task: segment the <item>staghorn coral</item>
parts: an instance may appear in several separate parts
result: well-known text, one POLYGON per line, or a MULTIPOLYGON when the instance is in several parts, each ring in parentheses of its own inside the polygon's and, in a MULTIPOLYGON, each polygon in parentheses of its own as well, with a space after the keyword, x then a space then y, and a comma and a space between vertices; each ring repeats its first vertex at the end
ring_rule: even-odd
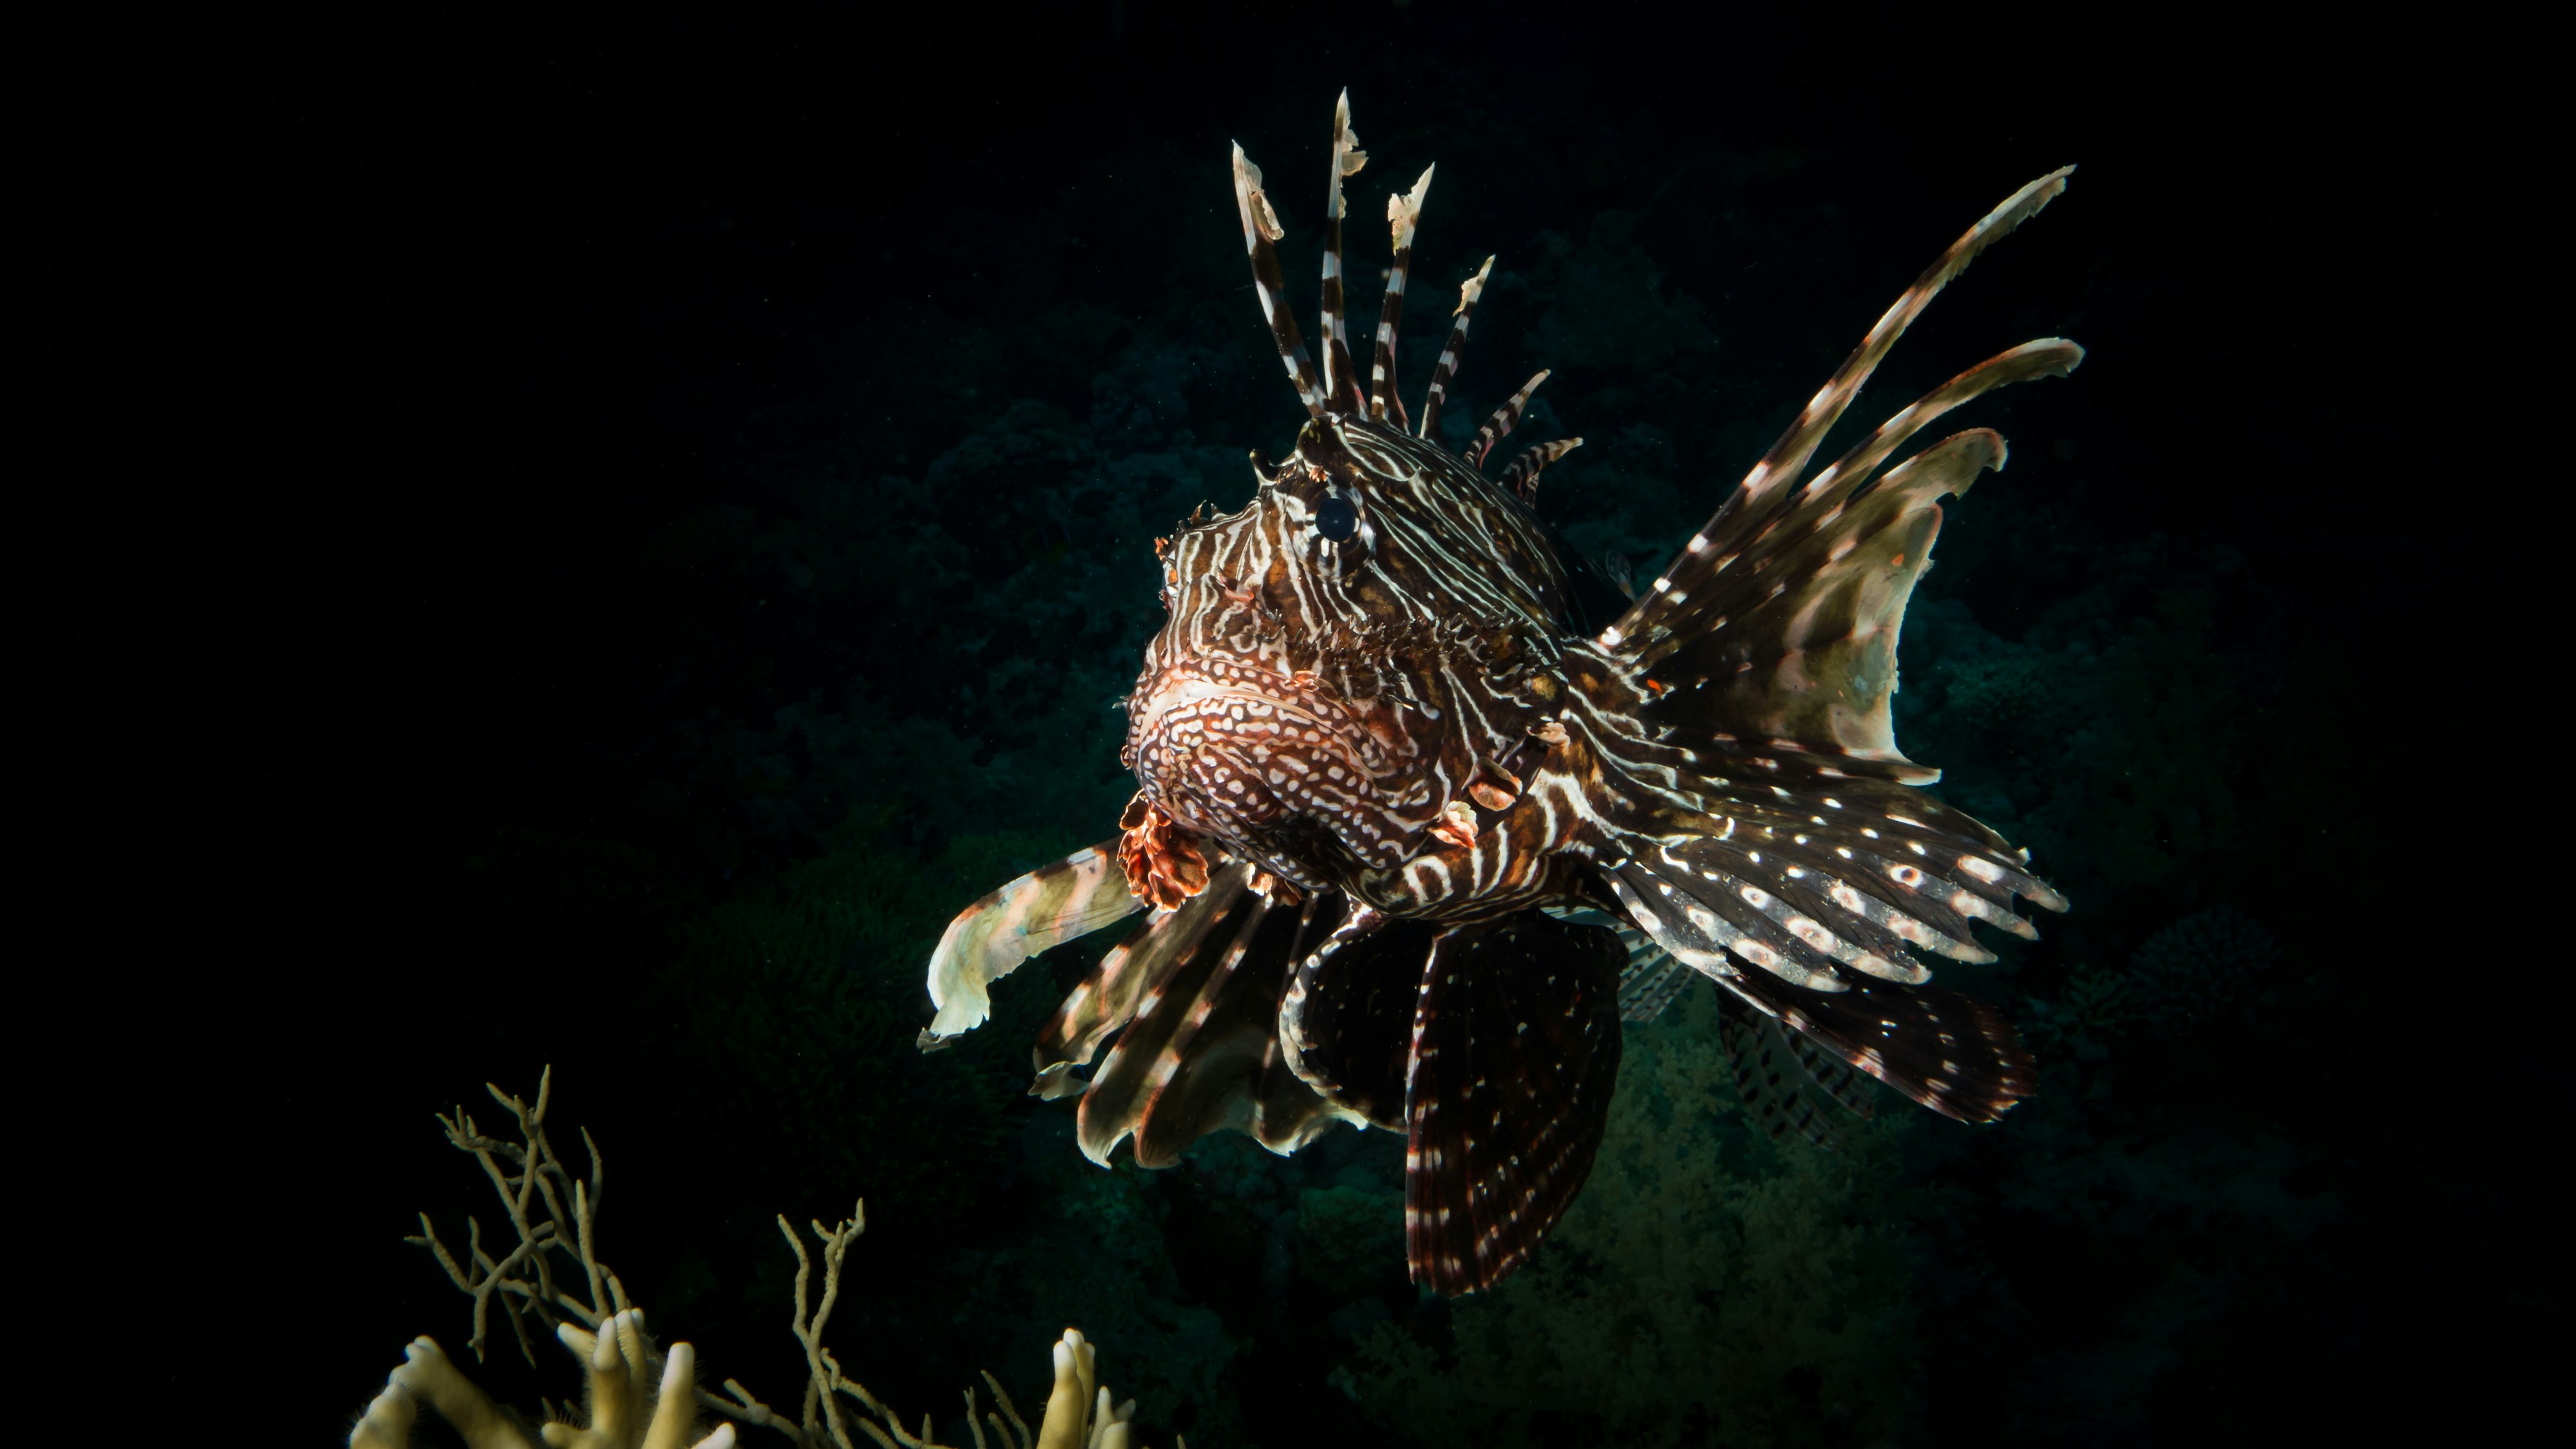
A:
MULTIPOLYGON (((552 1086, 548 1068, 533 1103, 486 1086, 519 1123, 518 1142, 486 1136, 462 1108, 439 1119, 452 1146, 475 1157, 504 1207, 517 1244, 496 1258, 486 1246, 480 1220, 469 1216, 467 1253, 460 1262, 422 1214, 423 1234, 406 1240, 429 1249, 454 1284, 474 1300, 471 1352, 483 1360, 493 1304, 499 1304, 525 1359, 537 1362, 528 1320, 544 1326, 590 1370, 580 1423, 566 1406, 547 1405, 533 1440, 525 1417, 492 1401, 427 1335, 417 1339, 350 1432, 350 1449, 405 1449, 424 1401, 474 1449, 593 1449, 732 1449, 738 1439, 734 1421, 698 1435, 701 1410, 782 1434, 803 1449, 858 1449, 863 1441, 888 1449, 941 1449, 926 1413, 917 1433, 841 1367, 822 1337, 839 1298, 846 1251, 865 1229, 864 1200, 838 1225, 809 1224, 821 1248, 822 1282, 813 1299, 814 1255, 783 1214, 777 1222, 797 1260, 791 1328, 804 1351, 809 1376, 797 1418, 785 1417, 730 1378, 721 1397, 697 1386, 695 1347, 683 1341, 658 1350, 646 1332, 644 1314, 596 1252, 596 1213, 605 1188, 603 1158, 585 1130, 590 1173, 578 1178, 554 1151, 543 1126, 552 1086)), ((966 1423, 976 1449, 988 1449, 987 1426, 1004 1449, 1130 1449, 1134 1400, 1120 1402, 1097 1380, 1095 1347, 1069 1328, 1053 1349, 1054 1379, 1039 1428, 1033 1433, 997 1379, 985 1372, 993 1406, 985 1408, 972 1385, 964 1391, 966 1423)))

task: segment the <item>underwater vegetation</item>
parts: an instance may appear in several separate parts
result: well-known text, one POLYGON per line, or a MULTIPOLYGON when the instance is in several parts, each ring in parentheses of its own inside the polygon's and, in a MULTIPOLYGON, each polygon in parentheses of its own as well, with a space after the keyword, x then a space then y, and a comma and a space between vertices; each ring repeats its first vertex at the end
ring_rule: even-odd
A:
MULTIPOLYGON (((796 1261, 790 1324, 809 1372, 799 1410, 784 1416, 729 1377, 719 1395, 698 1384, 696 1347, 686 1342, 657 1345, 617 1275, 599 1256, 598 1216, 605 1199, 606 1169, 598 1144, 583 1131, 588 1171, 578 1173, 558 1155, 544 1129, 553 1080, 547 1069, 532 1102, 490 1086, 488 1092, 516 1120, 517 1140, 486 1135, 462 1107, 438 1118, 452 1147, 475 1158, 502 1208, 512 1242, 496 1234, 487 1249, 480 1218, 469 1215, 464 1254, 453 1253, 426 1212, 412 1243, 428 1250, 451 1283, 473 1300, 472 1357, 483 1362, 497 1315, 531 1368, 538 1362, 536 1338, 555 1337, 589 1373, 582 1408, 545 1403, 533 1439, 528 1416, 495 1403, 432 1337, 418 1337, 349 1434, 350 1449, 408 1449, 423 1405, 474 1449, 532 1449, 536 1438, 559 1449, 734 1449, 737 1423, 781 1435, 801 1448, 941 1449, 926 1413, 917 1433, 845 1371, 824 1339, 843 1290, 845 1258, 867 1225, 864 1200, 834 1226, 812 1223, 813 1251, 783 1215, 776 1222, 796 1261)), ((1001 1382, 986 1371, 990 1407, 966 1388, 964 1425, 977 1449, 986 1449, 986 1426, 1003 1449, 1129 1449, 1134 1407, 1097 1382, 1096 1347, 1069 1328, 1053 1349, 1054 1376, 1038 1430, 1032 1431, 1001 1382)))

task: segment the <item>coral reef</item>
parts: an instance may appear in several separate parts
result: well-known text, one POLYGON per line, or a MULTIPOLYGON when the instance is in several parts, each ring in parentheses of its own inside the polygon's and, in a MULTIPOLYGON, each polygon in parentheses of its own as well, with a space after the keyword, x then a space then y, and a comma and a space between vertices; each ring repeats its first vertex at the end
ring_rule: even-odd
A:
MULTIPOLYGON (((590 1169, 586 1180, 567 1169, 543 1130, 553 1084, 548 1068, 533 1103, 487 1086, 519 1124, 518 1141, 487 1136, 461 1107, 439 1119, 452 1146, 475 1157, 508 1216, 517 1242, 497 1258, 485 1246, 480 1219, 469 1218, 468 1253, 460 1263, 422 1213, 423 1235, 406 1240, 429 1249, 452 1283, 474 1300, 471 1352, 482 1360, 496 1303, 528 1363, 537 1362, 528 1320, 546 1327, 590 1372, 580 1423, 567 1406, 546 1405, 536 1437, 554 1449, 734 1449, 737 1430, 728 1421, 699 1437, 700 1410, 783 1435, 802 1449, 859 1449, 852 1428, 880 1449, 941 1449, 927 1414, 916 1433, 842 1367, 822 1337, 840 1298, 847 1250, 865 1229, 865 1203, 832 1227, 809 1224, 820 1251, 822 1282, 813 1284, 814 1254, 783 1215, 776 1221, 797 1262, 791 1327, 809 1370, 801 1407, 794 1419, 781 1414, 730 1378, 721 1397, 698 1386, 695 1348, 685 1341, 657 1348, 619 1278, 596 1255, 596 1215, 605 1187, 604 1160, 585 1130, 590 1169)), ((964 1392, 966 1427, 977 1449, 988 1449, 987 1427, 1004 1449, 1130 1449, 1135 1402, 1120 1402, 1097 1380, 1095 1347, 1069 1328, 1053 1349, 1054 1377, 1039 1429, 1032 1432, 997 1379, 983 1374, 993 1404, 984 1408, 971 1384, 964 1392)), ((526 1418, 493 1402, 430 1337, 418 1337, 349 1434, 350 1449, 408 1449, 419 1406, 425 1403, 474 1449, 535 1449, 526 1418)))

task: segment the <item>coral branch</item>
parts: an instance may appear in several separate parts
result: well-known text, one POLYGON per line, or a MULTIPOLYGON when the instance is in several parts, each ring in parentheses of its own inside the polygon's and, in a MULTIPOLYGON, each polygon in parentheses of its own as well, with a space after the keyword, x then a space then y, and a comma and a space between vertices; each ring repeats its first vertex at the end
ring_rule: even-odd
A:
MULTIPOLYGON (((552 1090, 548 1068, 533 1104, 486 1085, 518 1126, 518 1142, 485 1136, 462 1107, 438 1118, 452 1147, 474 1157, 504 1208, 517 1243, 497 1259, 485 1249, 480 1221, 468 1215, 466 1254, 452 1254, 426 1213, 412 1242, 427 1249, 453 1285, 473 1300, 471 1350, 482 1361, 492 1303, 499 1302, 529 1363, 537 1357, 522 1313, 533 1311, 589 1372, 582 1423, 548 1403, 538 1435, 550 1449, 685 1449, 696 1430, 699 1409, 783 1435, 801 1449, 861 1449, 862 1439, 883 1449, 940 1449, 926 1414, 917 1433, 843 1369, 824 1341, 850 1247, 865 1230, 865 1200, 834 1226, 808 1224, 821 1249, 822 1280, 816 1292, 814 1254, 783 1214, 776 1221, 797 1261, 791 1328, 803 1350, 809 1374, 799 1415, 792 1421, 728 1378, 725 1399, 695 1387, 696 1351, 684 1341, 657 1352, 619 1278, 597 1254, 597 1215, 605 1194, 604 1157, 586 1130, 580 1133, 590 1161, 587 1179, 574 1176, 552 1149, 543 1125, 552 1090)), ((419 1338, 350 1432, 351 1449, 404 1449, 423 1400, 456 1429, 471 1449, 536 1449, 524 1420, 491 1400, 427 1337, 419 1338)), ((1059 1377, 1035 1436, 997 1380, 984 1373, 1000 1413, 982 1411, 974 1388, 965 1390, 966 1420, 976 1449, 992 1449, 983 1432, 988 1422, 1004 1449, 1127 1449, 1132 1402, 1115 1408, 1105 1387, 1095 1390, 1092 1347, 1070 1329, 1055 1350, 1059 1377)), ((734 1449, 736 1430, 726 1422, 695 1442, 695 1449, 734 1449)))

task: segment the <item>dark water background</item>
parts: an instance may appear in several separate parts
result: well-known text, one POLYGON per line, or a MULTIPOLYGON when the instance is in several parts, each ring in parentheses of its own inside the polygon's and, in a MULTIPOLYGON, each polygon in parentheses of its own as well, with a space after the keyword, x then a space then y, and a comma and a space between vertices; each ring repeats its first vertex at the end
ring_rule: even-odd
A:
MULTIPOLYGON (((185 1033, 211 1084, 257 1068, 254 1111, 324 1185, 309 1215, 265 1199, 227 1133, 172 1144, 176 1166, 295 1240, 292 1297, 320 1295, 333 1327, 298 1347, 278 1421, 317 1441, 339 1434, 415 1333, 461 1347, 468 1306, 402 1238, 417 1211, 491 1213, 428 1114, 556 1068, 558 1141, 585 1123, 609 1153, 603 1252, 665 1333, 778 1403, 800 1387, 774 1218, 871 1213, 834 1339, 844 1364, 900 1408, 946 1413, 979 1365, 1034 1399, 1048 1338, 1078 1322, 1159 1443, 1404 1442, 2112 1442, 2321 1435, 2439 1400, 2474 1410, 2518 1377, 2563 1284, 2482 1265, 2533 1231, 2524 1104, 2550 1092, 2537 1060, 2428 1036, 2428 972, 2476 969, 2402 948, 2400 818, 2374 788, 2390 662, 2437 655, 2406 573, 2419 535, 2373 378, 2430 302, 2388 283, 2388 236, 2445 225, 2438 155, 2370 37, 2260 41, 2223 18, 1500 11, 1449 4, 1248 7, 1211 16, 1140 3, 917 15, 899 32, 817 14, 372 22, 230 99, 256 121, 233 241, 274 286, 244 328, 300 355, 253 412, 280 481, 226 501, 225 523, 251 540, 206 641, 249 719, 222 778, 251 834, 210 842, 250 963, 205 1008, 248 1011, 252 1033, 185 1033), (2075 900, 2041 944, 1944 978, 2008 1004, 2044 1051, 2044 1096, 1977 1133, 1889 1106, 1847 1159, 1828 1162, 1746 1138, 1723 1089, 1689 1102, 1689 1020, 1632 1040, 1636 1138, 1705 1176, 1707 1201, 1601 1188, 1593 1233, 1524 1298, 1452 1309, 1414 1297, 1389 1213, 1393 1138, 1338 1138, 1287 1163, 1218 1143, 1172 1173, 1098 1172, 1072 1151, 1068 1110, 1020 1094, 1048 966, 1024 970, 971 1046, 921 1058, 922 963, 947 917, 1007 875, 1109 834, 1124 796, 1114 711, 1156 611, 1148 540, 1202 499, 1231 508, 1299 420, 1249 293, 1224 161, 1240 138, 1281 198, 1291 279, 1311 277, 1332 97, 1347 84, 1373 165, 1355 182, 1355 314, 1374 316, 1384 193, 1439 161, 1417 256, 1406 395, 1418 398, 1450 287, 1489 250, 1501 254, 1451 416, 1468 425, 1537 366, 1556 368, 1528 434, 1591 439, 1547 477, 1541 509, 1582 550, 1652 564, 1706 514, 1899 289, 1988 206, 2056 164, 2082 163, 2068 194, 1939 300, 1854 411, 1862 427, 1964 366, 2034 335, 2081 340, 2083 370, 1976 405, 2014 455, 1952 513, 1907 631, 1899 736, 2075 900), (1645 1280, 1597 1245, 1660 1231, 1688 1246, 1645 1280), (1700 1316, 1604 1309, 1658 1298, 1700 1316)), ((484 1381, 522 1405, 576 1381, 502 1361, 484 1381)))

